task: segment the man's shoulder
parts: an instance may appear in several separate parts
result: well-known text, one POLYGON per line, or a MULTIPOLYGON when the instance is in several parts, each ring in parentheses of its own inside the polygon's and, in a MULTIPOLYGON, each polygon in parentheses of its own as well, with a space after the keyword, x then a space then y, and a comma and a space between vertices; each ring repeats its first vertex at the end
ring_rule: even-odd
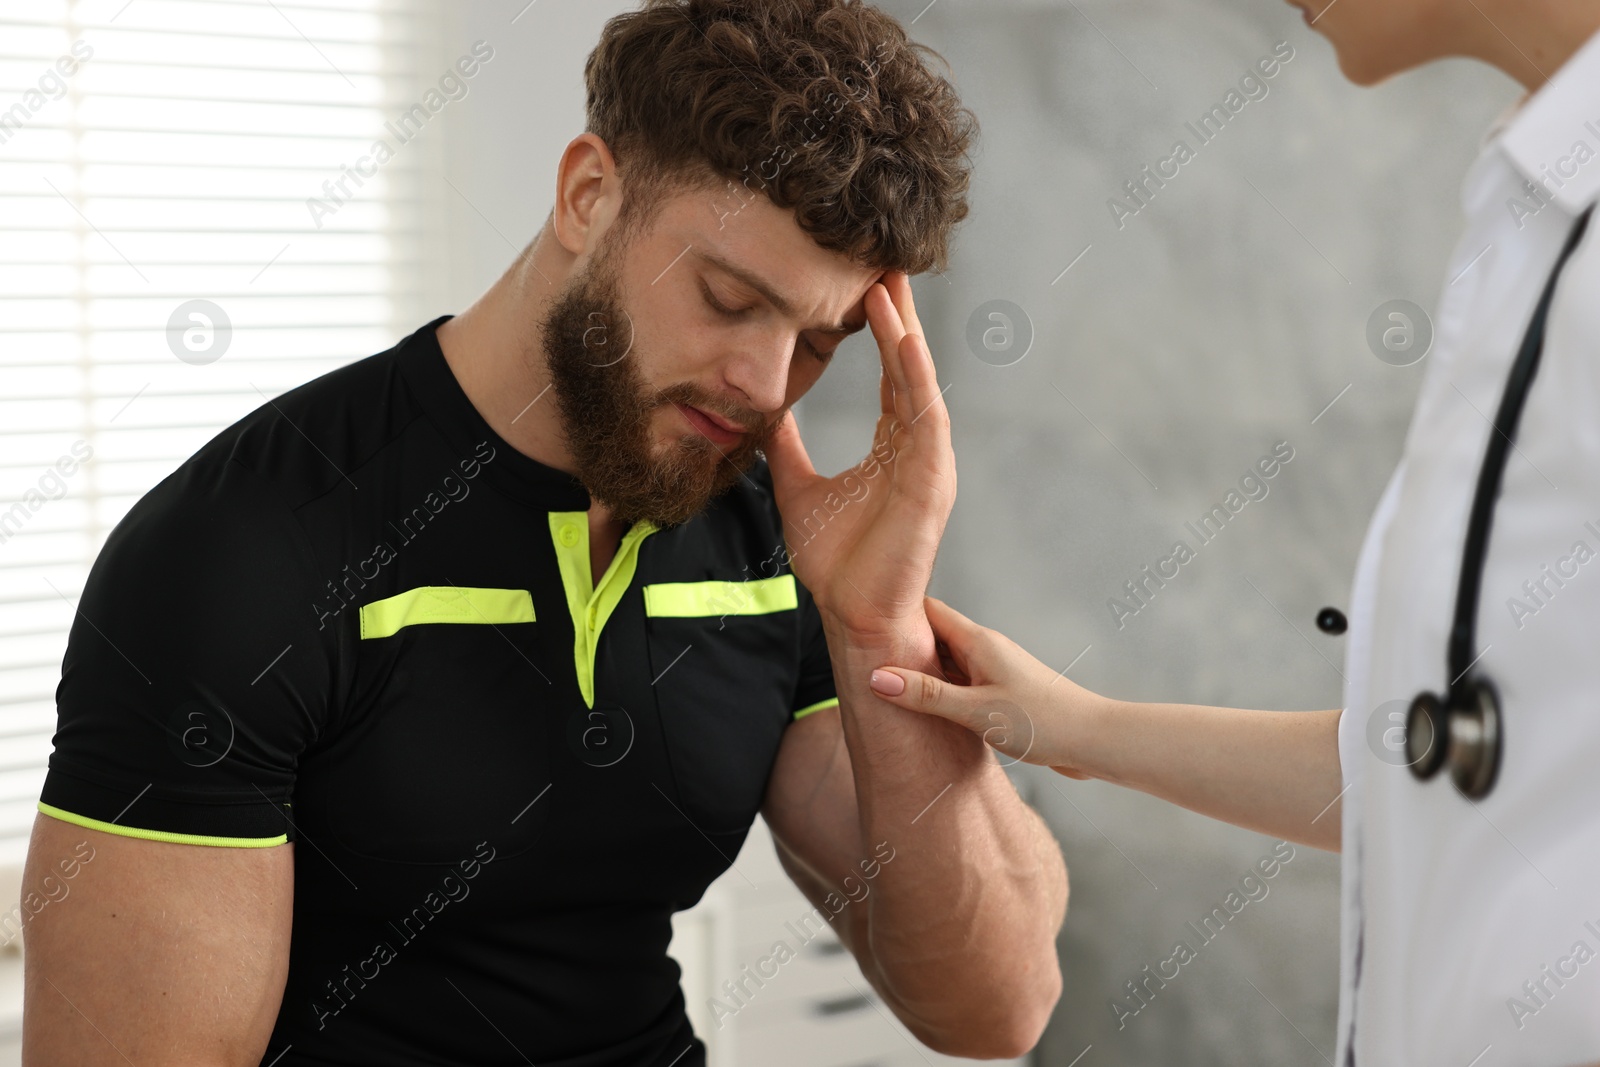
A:
POLYGON ((424 412, 407 381, 404 366, 415 333, 390 348, 329 371, 267 401, 213 437, 176 472, 195 485, 214 484, 240 478, 269 485, 281 501, 293 509, 336 488, 402 434, 424 412))
POLYGON ((242 566, 253 557, 258 563, 282 562, 287 554, 304 560, 306 527, 295 517, 306 506, 369 472, 374 459, 424 413, 407 381, 403 364, 414 335, 387 350, 327 372, 266 402, 220 432, 141 497, 118 523, 107 544, 106 555, 161 559, 193 569, 204 560, 219 566, 227 558, 242 566))

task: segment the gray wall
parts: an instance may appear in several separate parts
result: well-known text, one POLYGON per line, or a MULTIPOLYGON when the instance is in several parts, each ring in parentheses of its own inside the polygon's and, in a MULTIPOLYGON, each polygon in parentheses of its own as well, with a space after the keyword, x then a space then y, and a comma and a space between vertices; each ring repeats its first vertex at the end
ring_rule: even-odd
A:
MULTIPOLYGON (((933 591, 1048 661, 1092 689, 1125 698, 1288 709, 1338 706, 1344 645, 1311 623, 1321 605, 1345 605, 1360 537, 1399 451, 1421 369, 1380 363, 1363 339, 1369 313, 1391 298, 1433 307, 1459 220, 1458 183, 1488 122, 1517 95, 1509 80, 1463 63, 1444 64, 1365 91, 1343 82, 1328 47, 1283 3, 1203 0, 935 0, 888 0, 883 4, 950 61, 954 79, 984 125, 970 217, 959 232, 951 271, 913 283, 954 421, 960 488, 933 591), (1172 546, 1250 467, 1283 440, 1295 457, 1147 606, 1118 629, 1106 600, 1172 546), (1120 230, 1105 203, 1144 165, 1167 155, 1185 130, 1281 40, 1296 56, 1120 230), (1032 348, 1017 364, 994 367, 969 350, 964 333, 974 309, 993 298, 1019 304, 1033 324, 1032 348)), ((1147 1008, 1118 1031, 1108 1003, 1145 964, 1156 965, 1274 843, 1114 787, 1019 769, 1017 777, 1060 836, 1072 875, 1072 906, 1060 941, 1067 988, 1037 1062, 1088 1067, 1146 1063, 1311 1064, 1332 1056, 1337 966, 1337 857, 1303 849, 1147 1008)), ((439 190, 450 252, 427 315, 463 306, 500 271, 548 212, 557 152, 581 127, 581 63, 616 0, 541 0, 511 25, 520 4, 474 0, 445 11, 440 53, 452 57, 481 36, 498 52, 442 132, 450 189, 439 190)), ((876 360, 866 340, 842 351, 801 412, 816 464, 837 470, 864 454, 876 402, 876 360)))

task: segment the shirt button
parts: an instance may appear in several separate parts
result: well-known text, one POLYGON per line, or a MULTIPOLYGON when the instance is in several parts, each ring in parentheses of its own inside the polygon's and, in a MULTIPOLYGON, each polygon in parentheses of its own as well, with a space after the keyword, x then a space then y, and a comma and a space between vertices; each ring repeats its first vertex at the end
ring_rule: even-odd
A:
POLYGON ((568 524, 561 527, 558 535, 561 544, 567 547, 573 547, 578 543, 579 537, 579 531, 575 525, 568 524))
POLYGON ((588 625, 591 630, 595 627, 597 616, 595 608, 591 607, 587 612, 588 625))

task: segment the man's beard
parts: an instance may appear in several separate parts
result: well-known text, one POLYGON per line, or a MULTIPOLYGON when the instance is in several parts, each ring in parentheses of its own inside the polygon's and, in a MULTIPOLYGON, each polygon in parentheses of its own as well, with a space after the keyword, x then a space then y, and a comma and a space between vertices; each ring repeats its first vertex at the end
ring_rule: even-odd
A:
POLYGON ((775 421, 751 427, 748 412, 727 412, 725 404, 686 382, 651 391, 638 368, 643 356, 634 346, 634 329, 619 300, 615 260, 621 251, 608 246, 553 300, 542 323, 544 349, 562 419, 565 438, 579 479, 590 493, 624 523, 645 520, 662 527, 681 525, 742 477, 771 436, 775 421), (691 432, 676 439, 662 455, 653 448, 653 414, 673 402, 714 412, 750 431, 726 452, 702 434, 691 432))

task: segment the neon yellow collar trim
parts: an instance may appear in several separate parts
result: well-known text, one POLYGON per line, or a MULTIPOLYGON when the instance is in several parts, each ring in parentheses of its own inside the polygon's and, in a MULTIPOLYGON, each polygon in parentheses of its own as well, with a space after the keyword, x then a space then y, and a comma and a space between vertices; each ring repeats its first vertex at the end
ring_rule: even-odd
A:
POLYGON ((636 570, 638 550, 643 539, 660 529, 644 519, 634 523, 624 535, 618 549, 597 586, 593 582, 590 564, 588 513, 579 512, 550 512, 549 517, 552 539, 573 623, 575 666, 581 692, 587 707, 594 707, 594 668, 599 636, 606 622, 631 584, 636 570))

